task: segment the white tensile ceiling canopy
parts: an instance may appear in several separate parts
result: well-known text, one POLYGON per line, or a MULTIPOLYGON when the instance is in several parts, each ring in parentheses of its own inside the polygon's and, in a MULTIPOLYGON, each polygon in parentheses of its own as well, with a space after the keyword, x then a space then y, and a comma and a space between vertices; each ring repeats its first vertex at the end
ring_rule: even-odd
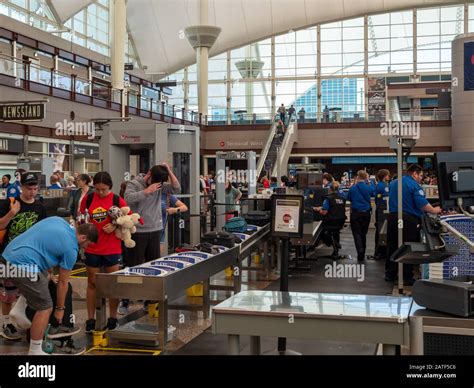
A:
MULTIPOLYGON (((459 3, 460 0, 249 0, 208 0, 209 24, 219 26, 222 30, 214 46, 210 51, 210 57, 230 49, 261 40, 274 35, 324 22, 339 20, 374 13, 380 13, 415 7, 439 6, 459 3)), ((143 66, 147 66, 147 72, 164 75, 169 74, 195 62, 195 53, 184 34, 184 29, 189 26, 200 24, 199 0, 127 0, 127 23, 139 57, 143 66)), ((93 1, 89 0, 49 0, 48 2, 62 23, 93 1)))

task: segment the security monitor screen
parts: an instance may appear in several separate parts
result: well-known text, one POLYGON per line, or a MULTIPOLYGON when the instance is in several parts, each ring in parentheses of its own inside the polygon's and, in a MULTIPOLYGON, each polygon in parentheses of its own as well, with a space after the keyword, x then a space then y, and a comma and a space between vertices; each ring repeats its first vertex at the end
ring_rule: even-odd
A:
POLYGON ((324 176, 320 173, 306 172, 299 172, 297 176, 297 188, 300 189, 318 189, 322 188, 322 176, 324 176))

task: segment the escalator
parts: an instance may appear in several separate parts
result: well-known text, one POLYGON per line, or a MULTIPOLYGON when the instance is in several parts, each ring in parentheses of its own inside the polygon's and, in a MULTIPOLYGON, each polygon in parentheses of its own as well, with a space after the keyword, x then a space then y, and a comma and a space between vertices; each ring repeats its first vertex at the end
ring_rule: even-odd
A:
POLYGON ((297 140, 297 123, 296 116, 292 115, 287 121, 286 128, 284 136, 277 133, 277 127, 279 119, 279 115, 276 115, 272 124, 268 138, 260 156, 257 166, 257 175, 260 179, 265 173, 268 177, 275 176, 279 178, 283 175, 287 175, 287 167, 290 155, 294 144, 297 140))

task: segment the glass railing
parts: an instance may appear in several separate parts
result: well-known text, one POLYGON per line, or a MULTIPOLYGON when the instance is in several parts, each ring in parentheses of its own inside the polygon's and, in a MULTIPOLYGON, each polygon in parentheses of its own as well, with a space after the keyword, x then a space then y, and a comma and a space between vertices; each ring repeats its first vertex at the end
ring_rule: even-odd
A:
MULTIPOLYGON (((451 109, 419 109, 391 111, 389 110, 364 112, 366 111, 358 111, 330 110, 327 112, 307 112, 303 115, 297 113, 292 116, 292 120, 302 123, 333 123, 356 122, 380 122, 389 120, 396 121, 426 121, 430 120, 434 121, 451 119, 451 109)), ((230 117, 225 115, 210 115, 206 117, 207 121, 207 125, 234 125, 269 124, 274 120, 279 120, 281 115, 236 113, 234 112, 230 117)), ((288 125, 289 116, 285 114, 285 125, 288 125)))
POLYGON ((52 86, 62 89, 70 91, 72 90, 72 84, 71 75, 70 75, 56 71, 54 72, 53 73, 53 82, 52 86))
POLYGON ((87 95, 91 95, 91 82, 87 80, 86 80, 79 77, 76 78, 75 87, 75 92, 80 94, 87 95))
MULTIPOLYGON (((4 54, 0 54, 0 73, 10 76, 69 91, 91 96, 120 104, 122 100, 121 91, 108 86, 96 83, 68 74, 50 69, 39 65, 26 63, 4 54)), ((451 119, 451 110, 432 108, 428 109, 384 110, 355 111, 336 108, 330 108, 319 113, 315 112, 297 112, 294 118, 299 123, 333 123, 356 122, 380 122, 389 120, 396 121, 435 121, 451 119)), ((279 119, 279 115, 268 113, 248 113, 243 110, 236 110, 229 114, 204 115, 200 116, 197 112, 184 110, 179 106, 164 104, 157 100, 141 97, 135 90, 129 90, 128 103, 130 107, 139 108, 146 111, 150 111, 179 119, 207 125, 246 125, 263 124, 267 125, 279 119)), ((288 114, 285 118, 286 125, 288 120, 288 114)), ((26 87, 19 84, 18 87, 26 87)))

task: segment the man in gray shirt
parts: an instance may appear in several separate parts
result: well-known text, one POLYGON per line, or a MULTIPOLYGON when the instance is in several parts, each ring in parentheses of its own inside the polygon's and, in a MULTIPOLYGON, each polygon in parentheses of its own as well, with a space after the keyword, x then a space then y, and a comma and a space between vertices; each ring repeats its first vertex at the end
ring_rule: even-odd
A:
POLYGON ((154 260, 160 257, 160 239, 163 227, 161 204, 161 199, 162 193, 169 194, 175 194, 180 192, 180 184, 170 168, 165 162, 161 165, 153 166, 144 177, 140 176, 128 182, 125 193, 124 198, 127 203, 133 212, 139 213, 143 220, 143 225, 140 224, 136 226, 137 230, 133 236, 136 246, 131 249, 127 248, 124 259, 126 265, 130 267, 138 265, 148 261, 154 260))
MULTIPOLYGON (((132 237, 136 244, 135 248, 124 248, 124 266, 130 267, 142 264, 148 261, 154 260, 160 257, 160 240, 163 229, 161 199, 162 193, 167 194, 175 194, 180 192, 180 184, 168 164, 164 163, 160 165, 153 166, 144 177, 140 176, 128 182, 125 191, 124 198, 128 205, 134 213, 139 213, 143 220, 143 225, 140 224, 136 226, 137 230, 132 237)), ((126 314, 128 311, 128 300, 122 300, 118 310, 119 314, 126 314)))

